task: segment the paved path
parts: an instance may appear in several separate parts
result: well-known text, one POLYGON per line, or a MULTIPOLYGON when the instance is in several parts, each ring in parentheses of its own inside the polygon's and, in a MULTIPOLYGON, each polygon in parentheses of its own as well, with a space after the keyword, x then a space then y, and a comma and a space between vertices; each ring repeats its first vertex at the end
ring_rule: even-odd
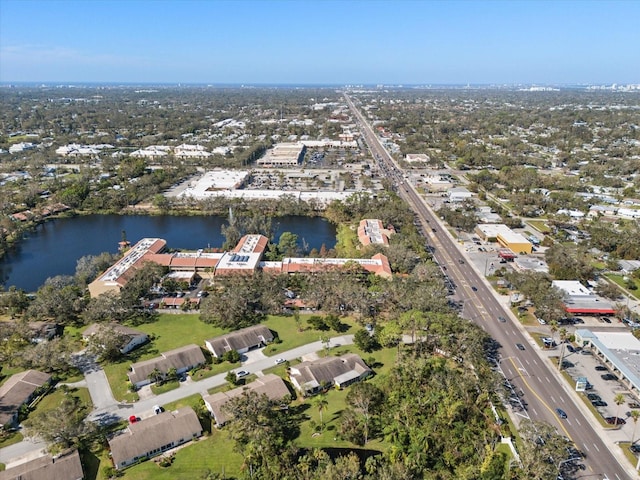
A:
MULTIPOLYGON (((164 405, 195 394, 206 395, 208 390, 226 383, 225 377, 227 372, 222 373, 197 382, 193 381, 181 382, 179 388, 160 395, 153 395, 133 403, 120 403, 115 400, 104 372, 95 362, 94 358, 81 351, 77 356, 77 365, 85 374, 85 381, 90 393, 94 405, 94 409, 87 419, 106 424, 128 418, 133 415, 142 418, 154 415, 153 409, 154 405, 164 405)), ((242 364, 242 369, 255 374, 261 374, 262 370, 275 366, 274 359, 279 358, 287 360, 293 360, 324 349, 324 345, 320 340, 279 354, 273 357, 266 357, 256 354, 249 355, 247 361, 242 364)), ((17 464, 44 455, 46 444, 42 442, 25 441, 0 449, 0 463, 8 464, 12 463, 17 464)), ((329 339, 332 348, 343 345, 349 345, 353 343, 353 335, 344 335, 329 339)))

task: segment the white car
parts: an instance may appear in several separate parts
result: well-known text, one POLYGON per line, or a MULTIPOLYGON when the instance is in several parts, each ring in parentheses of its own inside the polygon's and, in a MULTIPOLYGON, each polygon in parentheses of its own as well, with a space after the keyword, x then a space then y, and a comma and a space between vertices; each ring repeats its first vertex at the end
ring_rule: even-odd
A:
POLYGON ((286 360, 282 358, 279 358, 275 360, 275 364, 278 365, 282 364, 286 362, 286 360))
POLYGON ((249 372, 244 370, 240 370, 236 372, 236 376, 237 378, 241 378, 246 376, 249 375, 249 372))

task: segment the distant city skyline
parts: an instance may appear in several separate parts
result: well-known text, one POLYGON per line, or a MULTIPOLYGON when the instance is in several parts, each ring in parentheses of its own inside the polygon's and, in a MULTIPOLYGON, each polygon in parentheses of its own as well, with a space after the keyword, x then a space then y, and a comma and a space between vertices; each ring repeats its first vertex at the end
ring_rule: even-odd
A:
POLYGON ((640 1, 469 1, 345 0, 180 1, 102 0, 88 1, 0 0, 0 82, 243 84, 396 84, 417 85, 442 84, 640 84, 640 1))

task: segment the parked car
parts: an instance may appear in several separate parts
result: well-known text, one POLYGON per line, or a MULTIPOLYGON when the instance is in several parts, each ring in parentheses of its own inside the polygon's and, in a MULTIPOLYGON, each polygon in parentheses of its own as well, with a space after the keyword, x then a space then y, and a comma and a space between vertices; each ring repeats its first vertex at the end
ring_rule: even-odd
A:
POLYGON ((574 353, 576 352, 576 349, 571 345, 567 345, 567 347, 566 347, 569 352, 574 353))
POLYGON ((600 371, 605 371, 609 370, 604 366, 602 365, 597 365, 595 368, 595 370, 600 371))
POLYGON ((156 415, 159 414, 163 412, 163 408, 161 406, 157 405, 156 404, 153 408, 154 412, 156 415))
POLYGON ((601 400, 601 397, 598 395, 593 393, 589 393, 588 395, 587 393, 587 398, 591 401, 596 401, 601 400))
POLYGON ((640 445, 636 444, 632 444, 629 448, 633 453, 640 453, 640 445))
POLYGON ((131 415, 129 418, 129 422, 132 424, 137 422, 140 420, 135 415, 131 415))
POLYGON ((562 368, 573 368, 575 366, 574 363, 573 363, 569 361, 563 360, 562 363, 562 368))
POLYGON ((616 376, 610 373, 608 373, 600 376, 604 380, 609 381, 613 381, 618 379, 616 376))
POLYGON ((592 352, 590 350, 582 349, 580 352, 580 354, 585 355, 592 355, 592 352))
POLYGON ((619 417, 606 417, 605 419, 606 423, 613 425, 625 425, 626 423, 627 422, 623 419, 619 417))
POLYGON ((282 358, 279 358, 275 360, 275 364, 278 365, 282 364, 286 362, 286 360, 282 358))
POLYGON ((240 370, 236 372, 236 376, 237 378, 241 378, 246 376, 249 375, 249 372, 245 370, 240 370))
POLYGON ((608 406, 607 402, 600 400, 596 400, 591 402, 594 407, 604 407, 608 406))

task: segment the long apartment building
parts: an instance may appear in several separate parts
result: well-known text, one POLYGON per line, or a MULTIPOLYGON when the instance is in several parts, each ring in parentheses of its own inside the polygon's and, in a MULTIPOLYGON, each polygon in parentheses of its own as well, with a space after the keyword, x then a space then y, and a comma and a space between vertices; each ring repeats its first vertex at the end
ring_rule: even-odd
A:
POLYGON ((283 273, 310 272, 341 268, 350 262, 357 263, 367 271, 387 278, 391 277, 391 269, 387 257, 381 254, 376 254, 370 259, 324 258, 286 258, 281 261, 263 262, 262 258, 268 244, 268 238, 262 235, 253 234, 242 237, 234 249, 228 252, 208 253, 201 250, 194 252, 181 252, 165 253, 166 241, 158 238, 144 238, 137 243, 117 262, 95 280, 89 284, 90 296, 96 297, 103 293, 112 292, 118 293, 133 275, 145 262, 150 261, 167 267, 172 272, 193 272, 204 278, 234 274, 250 274, 259 269, 276 274, 283 273))

